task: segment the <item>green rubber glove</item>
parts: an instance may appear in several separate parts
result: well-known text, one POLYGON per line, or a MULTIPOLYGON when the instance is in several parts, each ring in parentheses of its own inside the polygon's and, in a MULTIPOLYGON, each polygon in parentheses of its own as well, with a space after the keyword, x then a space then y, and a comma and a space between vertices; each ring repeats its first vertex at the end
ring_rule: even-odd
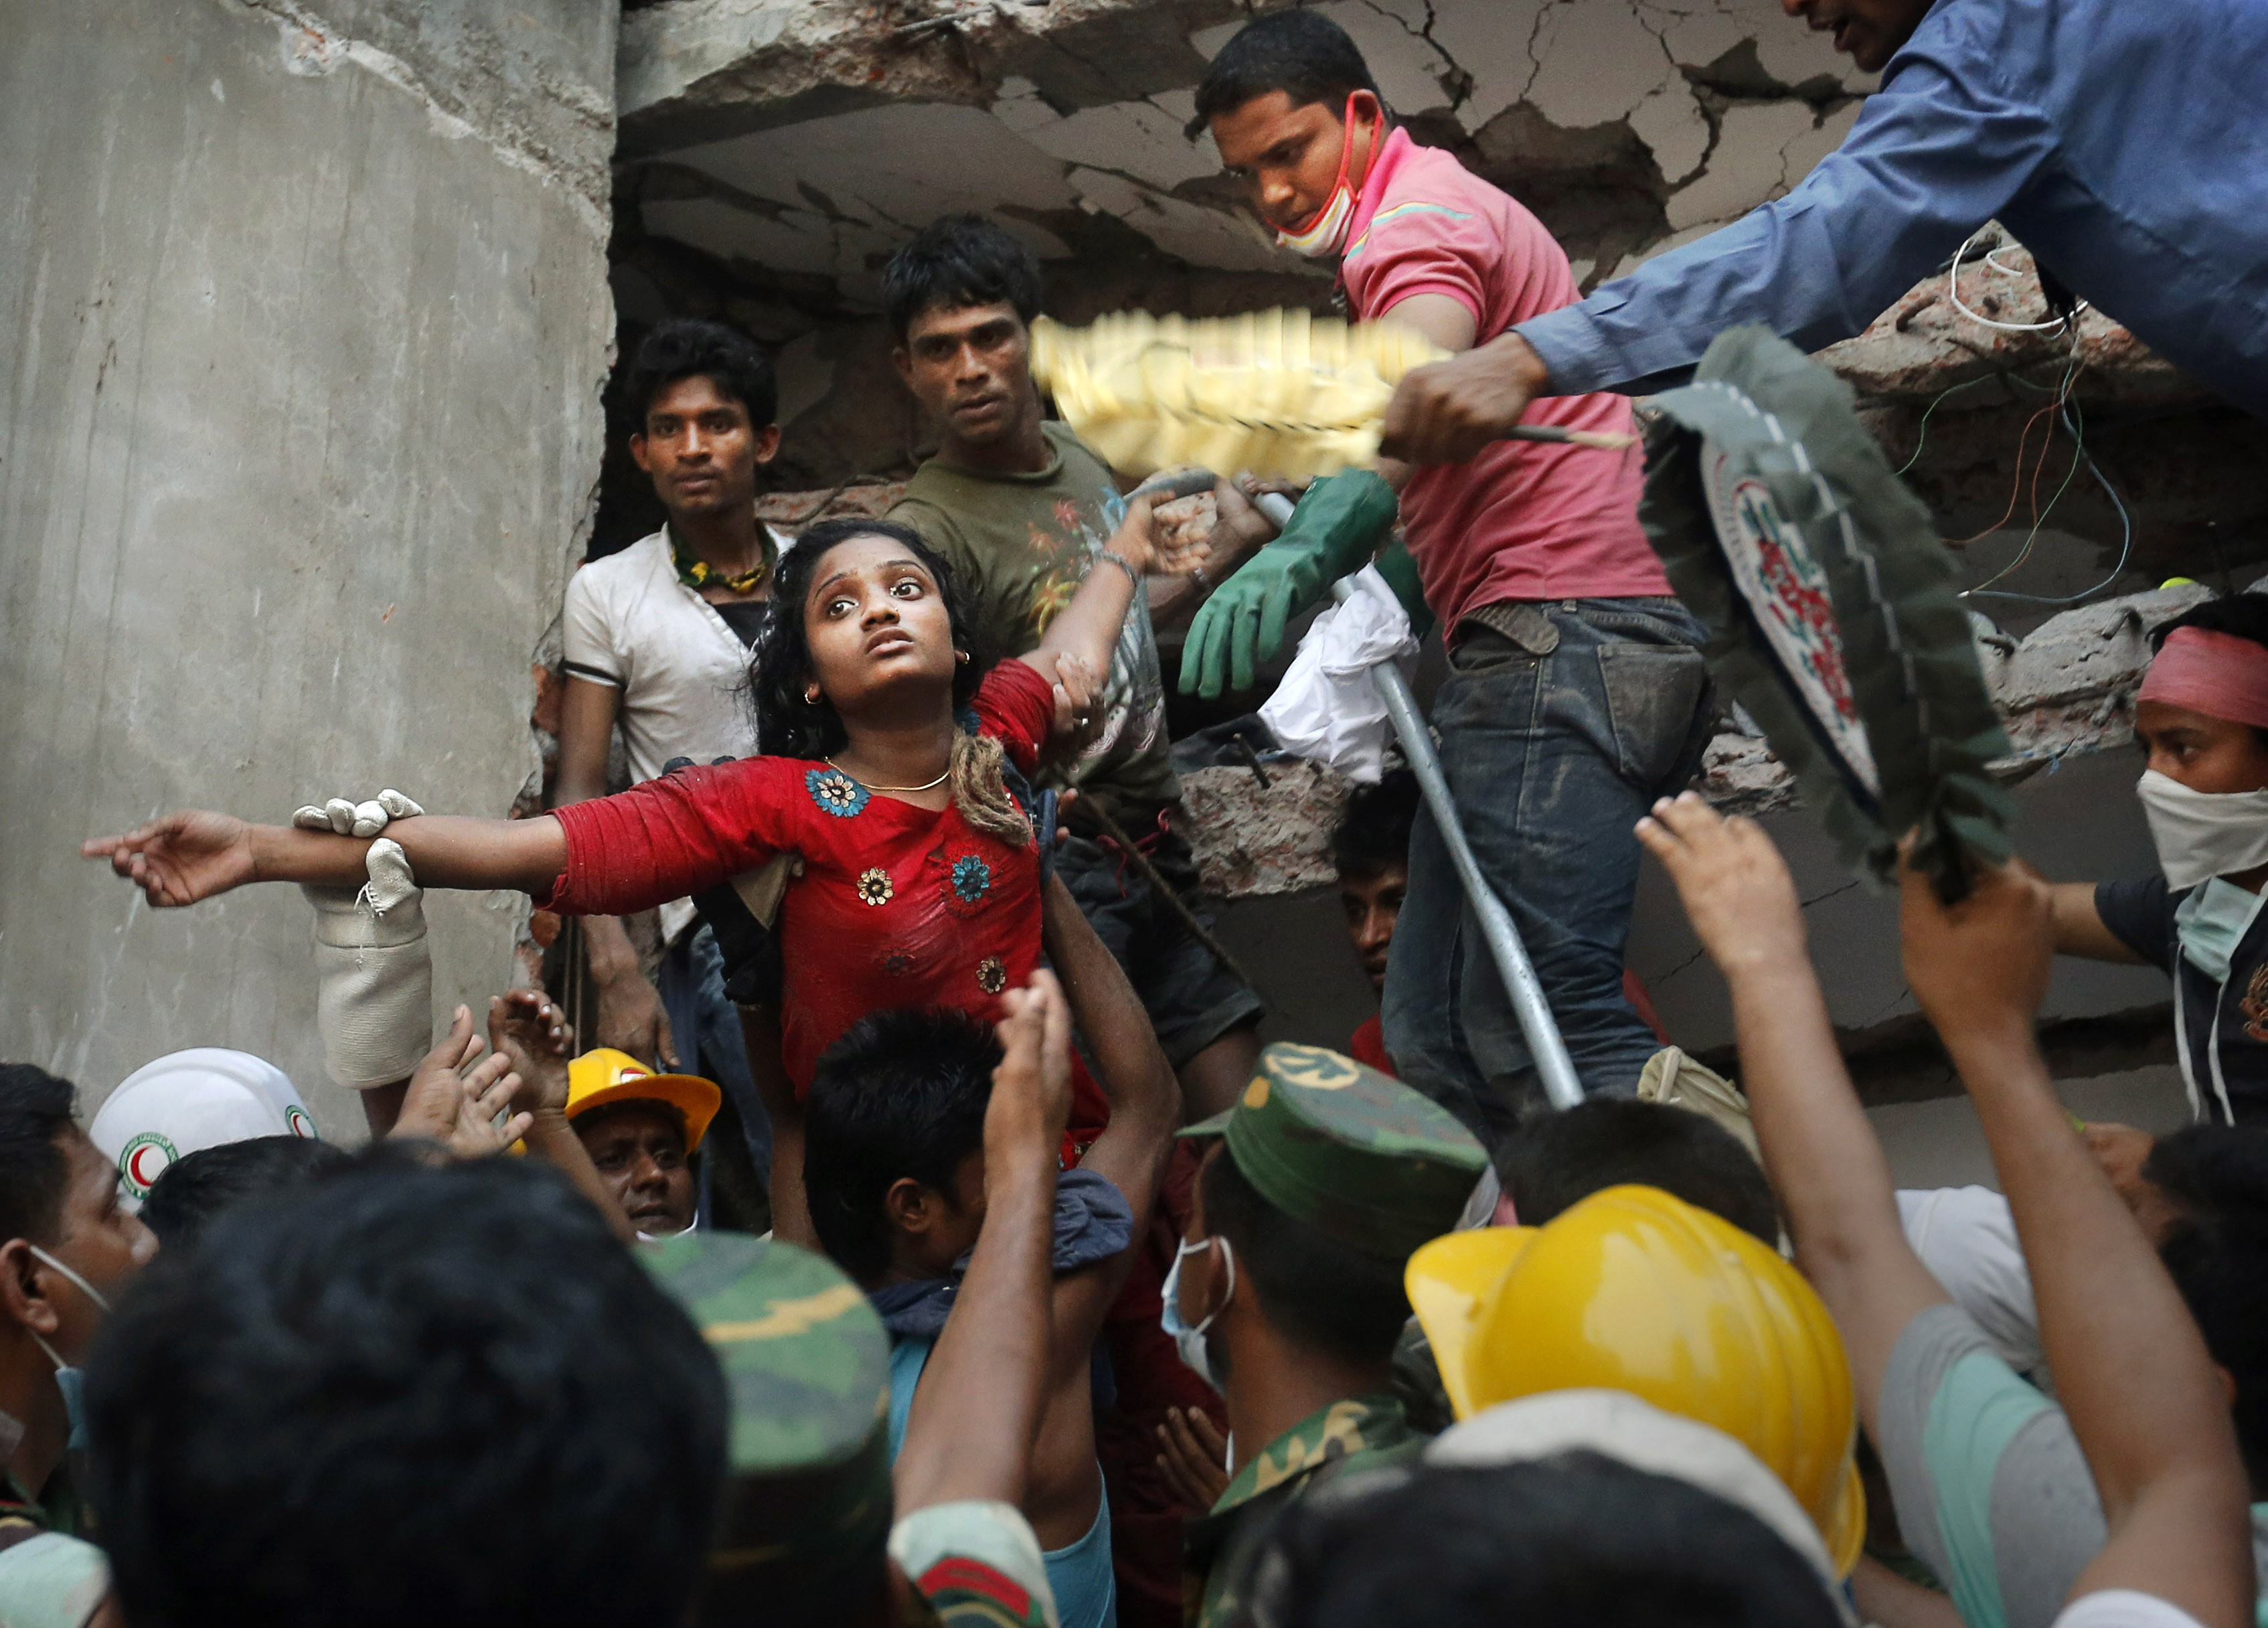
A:
POLYGON ((1377 568, 1409 617, 1413 637, 1422 644, 1435 625, 1435 618, 1425 600, 1418 569, 1403 541, 1398 538, 1376 559, 1377 568))
POLYGON ((1255 685, 1257 667, 1280 651, 1289 620, 1321 600, 1333 582, 1368 563, 1395 521, 1398 504, 1392 487, 1371 470, 1351 470, 1313 482, 1278 539, 1263 548, 1212 594, 1193 621, 1184 649, 1178 688, 1211 700, 1227 688, 1246 691, 1255 685))

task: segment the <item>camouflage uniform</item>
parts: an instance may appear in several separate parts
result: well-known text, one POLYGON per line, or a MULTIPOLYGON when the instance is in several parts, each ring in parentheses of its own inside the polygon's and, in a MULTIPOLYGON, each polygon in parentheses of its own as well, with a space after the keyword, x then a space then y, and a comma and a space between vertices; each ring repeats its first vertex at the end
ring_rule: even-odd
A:
POLYGON ((787 1593, 825 1597, 832 1579, 851 1587, 887 1553, 902 1565, 924 1600, 911 1623, 960 1628, 1055 1628, 1057 1617, 1035 1536, 1010 1506, 967 1500, 934 1506, 894 1524, 887 1418, 888 1341, 865 1294, 828 1260, 790 1244, 722 1233, 685 1234, 642 1251, 644 1262, 700 1326, 725 1372, 731 1412, 727 1492, 710 1563, 710 1615, 787 1593))
MULTIPOLYGON (((1266 1203, 1351 1249, 1399 1264, 1424 1242, 1451 1230, 1488 1161, 1481 1145, 1454 1116, 1414 1090, 1364 1064, 1323 1049, 1278 1043, 1265 1048, 1257 1072, 1233 1109, 1182 1132, 1190 1138, 1220 1138, 1241 1174, 1266 1203)), ((1238 1618, 1245 1574, 1265 1535, 1291 1504, 1345 1470, 1415 1458, 1424 1444, 1395 1396, 1384 1392, 1341 1399, 1312 1414, 1246 1460, 1210 1514, 1190 1523, 1185 1551, 1184 1618, 1197 1628, 1221 1628, 1238 1618)))

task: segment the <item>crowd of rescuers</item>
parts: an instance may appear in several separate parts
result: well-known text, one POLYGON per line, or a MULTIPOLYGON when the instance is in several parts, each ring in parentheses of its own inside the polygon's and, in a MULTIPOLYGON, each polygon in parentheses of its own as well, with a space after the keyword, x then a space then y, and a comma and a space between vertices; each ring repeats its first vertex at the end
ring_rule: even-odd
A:
MULTIPOLYGON (((1012 237, 966 217, 925 228, 884 272, 900 372, 941 439, 889 518, 819 521, 784 547, 754 516, 777 394, 760 350, 717 324, 666 324, 629 372, 665 529, 575 577, 560 774, 547 814, 508 821, 430 814, 398 792, 308 806, 281 826, 192 811, 85 845, 161 909, 257 882, 299 882, 312 904, 325 1067, 361 1096, 371 1145, 325 1144, 288 1078, 239 1051, 177 1051, 119 1084, 83 1130, 73 1086, 28 1063, 0 1070, 0 1624, 1456 1624, 1526 1621, 2026 1628, 2233 1628, 2260 1620, 2268 1480, 2268 600, 2235 595, 2164 628, 2136 711, 2160 877, 2053 887, 2013 861, 1951 907, 1910 873, 1899 896, 1905 976, 1975 1106, 2000 1188, 1898 1191, 1836 1048, 1789 873, 1762 829, 1683 793, 1710 717, 1699 640, 1637 528, 1629 470, 1547 447, 1471 446, 1506 413, 1615 428, 1631 387, 1687 366, 1741 289, 1805 335, 1859 296, 1802 273, 1804 231, 1898 251, 1818 261, 1897 280, 1962 209, 2033 206, 2043 252, 2071 239, 2101 165, 2099 142, 1964 151, 1929 223, 1867 205, 1926 150, 1917 121, 1975 114, 1980 0, 1789 0, 1885 82, 1842 154, 1770 215, 1651 263, 1632 291, 1577 305, 1565 255, 1521 206, 1399 129, 1344 32, 1309 9, 1258 18, 1215 57, 1197 112, 1285 248, 1337 262, 1354 313, 1409 320, 1464 357, 1415 378, 1388 427, 1416 463, 1314 483, 1280 537, 1229 482, 1202 559, 1042 409, 1027 365, 1038 269, 1012 237), (1409 775, 1356 792, 1332 843, 1351 938, 1383 1008, 1338 1050, 1258 1041, 1259 998, 1201 932, 1166 734, 1157 628, 1190 618, 1184 688, 1248 689, 1292 611, 1373 556, 1451 656, 1437 718, 1478 858, 1516 912, 1590 1098, 1547 1113, 1409 775), (2066 1115, 2032 1035, 2056 953, 2161 965, 2198 1123, 2162 1138, 2066 1115), (603 989, 591 1050, 538 991, 455 1009, 436 1043, 423 891, 508 888, 580 919, 603 989), (1667 1046, 1622 962, 1639 853, 1661 864, 1733 998, 1738 1089, 1667 1046), (702 1175, 727 1155, 767 1175, 771 1234, 718 1227, 702 1175), (621 917, 659 909, 667 938, 653 983, 632 962, 621 917), (1491 721, 1524 708, 1533 737, 1507 750, 1491 721), (615 732, 637 784, 603 795, 615 732)), ((2213 41, 2196 0, 2122 10, 2085 0, 2099 27, 2019 40, 2052 124, 2148 15, 2185 51, 2213 41)), ((2205 272, 2168 271, 2159 315, 2176 326, 2205 272)), ((2199 324, 2225 363, 2257 338, 2199 324)))

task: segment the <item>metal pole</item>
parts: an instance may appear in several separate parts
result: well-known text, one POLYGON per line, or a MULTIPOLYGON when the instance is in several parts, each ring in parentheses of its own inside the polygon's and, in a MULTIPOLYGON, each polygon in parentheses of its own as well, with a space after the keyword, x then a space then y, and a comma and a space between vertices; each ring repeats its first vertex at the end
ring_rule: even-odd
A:
MULTIPOLYGON (((1427 726, 1399 668, 1389 659, 1369 669, 1479 923, 1536 1067, 1547 1098, 1556 1110, 1571 1108, 1584 1101, 1584 1093, 1544 993, 1509 911, 1484 874, 1462 829, 1427 726)), ((1292 505, 1278 494, 1266 494, 1256 505, 1279 529, 1289 520, 1292 505)), ((1347 579, 1332 584, 1334 600, 1344 603, 1354 591, 1347 579)))

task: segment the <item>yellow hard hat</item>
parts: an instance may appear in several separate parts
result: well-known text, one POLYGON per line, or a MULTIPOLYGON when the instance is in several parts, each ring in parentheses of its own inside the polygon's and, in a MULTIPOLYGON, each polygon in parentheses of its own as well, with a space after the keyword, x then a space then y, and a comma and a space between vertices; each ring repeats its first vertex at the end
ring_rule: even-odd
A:
POLYGON ((570 1121, 585 1112, 623 1101, 655 1101, 676 1109, 683 1117, 688 1154, 696 1149, 721 1104, 721 1092, 716 1084, 695 1075, 656 1073, 623 1051, 599 1047, 573 1058, 569 1066, 569 1096, 564 1113, 570 1121))
POLYGON ((1833 1322, 1808 1283, 1773 1251, 1731 1224, 1653 1188, 1624 1185, 1595 1193, 1542 1227, 1492 1228, 1452 1234, 1418 1249, 1406 1267, 1406 1286, 1460 1420, 1502 1402, 1556 1390, 1603 1387, 1630 1392, 1666 1411, 1712 1425, 1742 1442, 1779 1477, 1817 1525, 1840 1575, 1848 1575, 1864 1543, 1865 1502, 1853 1457, 1857 1412, 1847 1358, 1833 1322))

